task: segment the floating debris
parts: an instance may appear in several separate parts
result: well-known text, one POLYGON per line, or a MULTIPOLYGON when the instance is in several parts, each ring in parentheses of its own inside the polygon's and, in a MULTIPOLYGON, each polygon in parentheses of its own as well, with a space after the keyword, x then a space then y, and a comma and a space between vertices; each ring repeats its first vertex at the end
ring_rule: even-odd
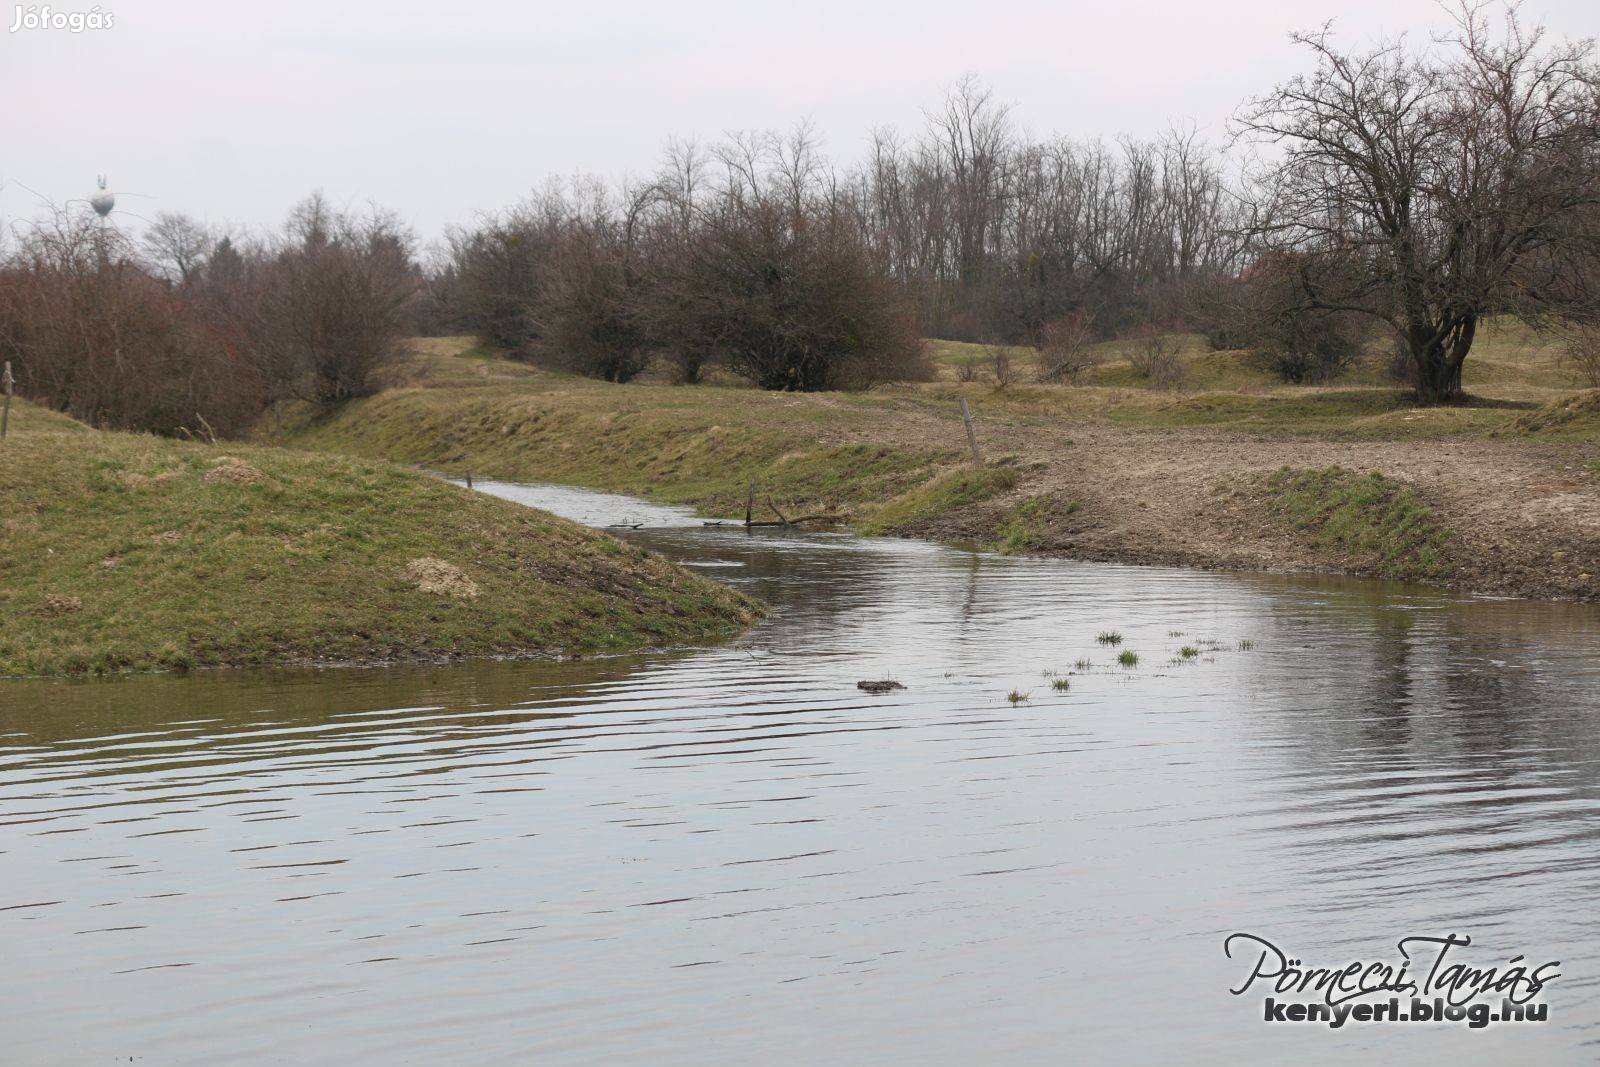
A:
POLYGON ((857 689, 871 693, 882 693, 906 688, 901 683, 890 680, 864 680, 857 682, 857 689))

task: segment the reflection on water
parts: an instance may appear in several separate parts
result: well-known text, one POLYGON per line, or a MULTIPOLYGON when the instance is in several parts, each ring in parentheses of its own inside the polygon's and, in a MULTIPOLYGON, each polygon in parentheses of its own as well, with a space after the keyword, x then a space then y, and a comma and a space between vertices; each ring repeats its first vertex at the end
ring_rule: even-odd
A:
POLYGON ((21 682, 0 687, 0 1042, 7 1063, 87 1063, 135 1055, 153 1062, 710 1062, 1232 1061, 1281 1054, 1317 1063, 1393 1055, 1467 1062, 1593 1061, 1596 1049, 1600 876, 1600 612, 1586 607, 1444 598, 1396 587, 989 557, 918 543, 703 527, 686 515, 568 490, 488 488, 596 523, 643 523, 630 537, 774 602, 771 620, 730 648, 592 662, 151 677, 92 683, 21 682), (1260 999, 1227 995, 1243 974, 1219 949, 1230 930, 1254 930, 1321 964, 1385 956, 1401 934, 1472 934, 1474 960, 1561 959, 1546 1026, 1305 1028, 1262 1025, 1260 999), (1093 637, 1117 628, 1141 665, 1122 671, 1093 637), (867 697, 854 681, 887 675, 908 688, 867 697), (1058 693, 1044 671, 1071 672, 1080 657, 1094 661, 1058 693), (1176 649, 1209 640, 1208 652, 1180 666, 1176 649))

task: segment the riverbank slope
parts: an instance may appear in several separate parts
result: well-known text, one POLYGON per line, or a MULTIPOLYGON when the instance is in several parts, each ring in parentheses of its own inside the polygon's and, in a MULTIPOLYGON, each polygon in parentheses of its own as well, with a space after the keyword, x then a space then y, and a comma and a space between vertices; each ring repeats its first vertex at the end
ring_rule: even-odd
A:
POLYGON ((1325 571, 1431 582, 1474 592, 1566 599, 1600 598, 1600 394, 1580 390, 1538 342, 1512 325, 1489 330, 1467 366, 1472 405, 1420 409, 1369 366, 1330 387, 1277 386, 1239 354, 1188 349, 1186 385, 1177 391, 1147 389, 1115 350, 1077 386, 957 381, 962 362, 982 363, 987 348, 932 341, 944 380, 853 394, 781 394, 724 384, 684 387, 650 382, 615 385, 545 372, 493 357, 464 339, 427 339, 390 389, 327 416, 290 419, 275 437, 293 445, 514 480, 560 482, 694 505, 709 514, 740 514, 751 482, 764 513, 845 512, 860 529, 1077 558, 1267 571, 1325 571), (974 470, 957 410, 963 397, 974 408, 985 465, 974 470))
POLYGON ((388 464, 269 447, 201 444, 95 430, 18 401, 0 455, 0 676, 239 665, 373 662, 608 652, 705 641, 728 635, 757 617, 753 602, 624 542, 537 511, 488 497, 388 464))

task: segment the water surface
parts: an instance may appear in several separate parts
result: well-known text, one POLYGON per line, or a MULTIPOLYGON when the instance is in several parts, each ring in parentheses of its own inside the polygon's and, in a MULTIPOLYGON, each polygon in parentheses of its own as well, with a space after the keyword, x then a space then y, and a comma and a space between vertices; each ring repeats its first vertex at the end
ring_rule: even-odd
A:
POLYGON ((685 513, 573 490, 490 485, 487 489, 593 523, 642 523, 625 535, 774 603, 772 618, 732 646, 575 663, 481 663, 442 668, 203 673, 90 682, 19 682, 0 687, 0 1041, 6 1064, 331 1062, 436 1063, 1236 1062, 1280 1055, 1315 1064, 1400 1056, 1467 1063, 1592 1062, 1600 1049, 1600 833, 1600 614, 1594 607, 1460 598, 1396 586, 1005 558, 915 542, 704 527, 685 513), (1228 995, 1243 973, 1220 949, 1232 930, 1254 930, 1320 964, 1393 956, 1403 934, 1471 934, 1475 962, 1561 959, 1547 1025, 1306 1028, 1262 1025, 1259 998, 1228 995), (1095 635, 1114 628, 1141 662, 1123 670, 1095 635), (855 681, 886 676, 907 688, 871 697, 855 681))

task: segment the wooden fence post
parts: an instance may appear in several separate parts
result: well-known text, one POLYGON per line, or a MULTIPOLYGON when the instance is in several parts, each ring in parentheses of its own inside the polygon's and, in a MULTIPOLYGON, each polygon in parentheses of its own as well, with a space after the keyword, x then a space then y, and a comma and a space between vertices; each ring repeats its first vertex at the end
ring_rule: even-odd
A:
POLYGON ((5 437, 8 430, 9 416, 14 385, 10 361, 5 361, 3 372, 0 376, 0 387, 3 387, 4 397, 4 404, 3 411, 0 411, 0 437, 5 437))
POLYGON ((979 466, 984 464, 976 435, 973 421, 967 400, 963 397, 959 401, 960 409, 966 433, 975 464, 979 466))

